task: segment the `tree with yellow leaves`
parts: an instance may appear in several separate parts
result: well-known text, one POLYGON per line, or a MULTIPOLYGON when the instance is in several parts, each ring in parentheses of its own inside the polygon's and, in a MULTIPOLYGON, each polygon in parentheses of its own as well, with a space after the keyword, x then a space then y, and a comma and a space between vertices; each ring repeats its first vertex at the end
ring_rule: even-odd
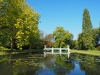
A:
POLYGON ((30 44, 29 45, 31 46, 33 43, 34 40, 39 37, 38 23, 39 21, 39 14, 32 9, 26 2, 25 0, 4 0, 0 1, 0 10, 1 8, 0 13, 0 31, 1 29, 0 33, 2 38, 3 36, 2 40, 2 44, 4 41, 3 41, 5 37, 6 39, 6 43, 10 44, 11 48, 12 51, 14 46, 14 42, 15 43, 17 44, 17 48, 22 49, 22 46, 30 44), (32 40, 33 40, 33 41, 29 41, 32 40))

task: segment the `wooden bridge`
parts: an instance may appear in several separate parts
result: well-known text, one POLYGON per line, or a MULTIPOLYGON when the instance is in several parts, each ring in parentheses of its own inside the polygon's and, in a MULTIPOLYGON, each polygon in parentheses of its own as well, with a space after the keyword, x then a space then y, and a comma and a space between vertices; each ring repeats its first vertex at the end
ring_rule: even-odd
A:
POLYGON ((56 54, 61 54, 59 55, 64 54, 70 54, 70 51, 69 46, 68 44, 67 48, 60 48, 62 47, 58 48, 52 48, 54 47, 50 48, 46 48, 46 44, 44 47, 44 56, 46 56, 48 54, 53 54, 51 55, 56 54))

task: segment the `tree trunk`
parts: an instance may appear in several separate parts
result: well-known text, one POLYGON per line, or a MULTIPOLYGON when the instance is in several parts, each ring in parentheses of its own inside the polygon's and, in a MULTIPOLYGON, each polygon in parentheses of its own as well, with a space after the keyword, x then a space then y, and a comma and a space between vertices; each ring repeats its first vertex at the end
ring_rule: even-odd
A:
POLYGON ((13 37, 11 35, 10 40, 11 41, 10 44, 11 50, 13 50, 13 37))
POLYGON ((31 51, 31 45, 30 43, 29 48, 31 51))

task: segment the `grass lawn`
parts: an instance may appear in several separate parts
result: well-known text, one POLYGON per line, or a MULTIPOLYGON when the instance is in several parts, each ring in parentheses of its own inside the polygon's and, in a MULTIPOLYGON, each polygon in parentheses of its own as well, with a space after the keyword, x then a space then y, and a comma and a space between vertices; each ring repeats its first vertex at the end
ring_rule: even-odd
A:
POLYGON ((8 53, 1 51, 0 50, 0 55, 7 55, 8 53))
MULTIPOLYGON (((43 50, 41 49, 33 49, 31 50, 12 50, 14 51, 8 50, 2 50, 0 51, 0 55, 4 55, 13 54, 17 54, 24 53, 28 53, 41 54, 39 53, 43 54, 43 50)), ((100 56, 100 51, 94 50, 70 50, 71 53, 77 53, 88 54, 93 55, 100 56)))
POLYGON ((34 49, 30 50, 12 50, 14 51, 8 50, 0 50, 0 55, 3 55, 14 54, 27 53, 31 53, 38 54, 43 53, 43 50, 41 49, 34 49))
POLYGON ((100 56, 100 51, 94 50, 70 50, 71 53, 77 53, 88 54, 93 55, 100 56))

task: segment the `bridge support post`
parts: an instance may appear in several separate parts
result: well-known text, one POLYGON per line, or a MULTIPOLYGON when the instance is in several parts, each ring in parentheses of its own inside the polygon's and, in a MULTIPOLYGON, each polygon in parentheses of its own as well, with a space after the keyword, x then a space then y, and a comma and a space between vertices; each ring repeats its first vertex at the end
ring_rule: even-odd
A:
POLYGON ((52 48, 52 56, 53 54, 53 46, 52 48))
POLYGON ((44 52, 44 57, 46 57, 46 52, 44 52))
POLYGON ((67 49, 68 47, 68 59, 70 54, 70 49, 68 44, 67 49))
POLYGON ((60 48, 60 56, 61 54, 61 46, 60 48))
POLYGON ((46 45, 44 45, 44 57, 46 57, 46 45))

